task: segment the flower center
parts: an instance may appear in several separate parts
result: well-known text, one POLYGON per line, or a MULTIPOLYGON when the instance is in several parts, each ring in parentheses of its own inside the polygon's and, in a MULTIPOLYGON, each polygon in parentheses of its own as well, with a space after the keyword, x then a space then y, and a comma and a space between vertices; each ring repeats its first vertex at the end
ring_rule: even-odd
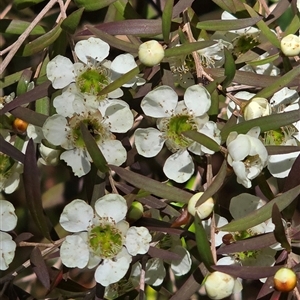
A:
POLYGON ((72 135, 73 141, 76 147, 79 148, 83 148, 85 147, 85 143, 82 136, 80 128, 80 124, 83 123, 88 129, 94 138, 96 142, 103 141, 107 139, 110 139, 112 134, 110 133, 109 128, 108 128, 102 123, 101 122, 101 116, 96 113, 95 117, 91 115, 85 118, 80 117, 76 116, 71 119, 69 123, 71 128, 72 128, 72 135), (100 116, 100 118, 98 117, 96 116, 100 116))
POLYGON ((110 80, 108 76, 108 71, 105 67, 101 66, 97 66, 96 68, 89 68, 82 72, 77 78, 76 83, 77 81, 77 86, 82 93, 84 93, 96 96, 100 96, 100 92, 110 83, 110 80))
POLYGON ((285 144, 288 140, 292 138, 292 136, 296 131, 294 127, 295 126, 289 125, 291 126, 285 126, 279 129, 265 132, 264 137, 264 144, 267 145, 280 145, 285 144))
POLYGON ((89 240, 90 248, 93 250, 94 254, 102 258, 113 258, 122 250, 123 244, 122 234, 120 230, 115 227, 114 224, 102 224, 92 228, 89 234, 89 240))
POLYGON ((250 34, 244 34, 246 35, 242 35, 234 41, 234 52, 235 52, 237 56, 241 54, 245 53, 249 50, 250 50, 256 46, 259 45, 259 40, 257 36, 250 34))
POLYGON ((192 142, 193 141, 189 139, 182 135, 182 131, 183 132, 190 130, 196 129, 196 125, 191 116, 187 115, 178 115, 174 116, 169 119, 168 128, 166 133, 167 135, 167 139, 166 144, 170 150, 175 152, 176 151, 180 149, 188 147, 192 142))
POLYGON ((257 155, 251 156, 247 156, 243 162, 244 162, 244 164, 248 169, 253 166, 260 164, 260 158, 258 154, 257 155))

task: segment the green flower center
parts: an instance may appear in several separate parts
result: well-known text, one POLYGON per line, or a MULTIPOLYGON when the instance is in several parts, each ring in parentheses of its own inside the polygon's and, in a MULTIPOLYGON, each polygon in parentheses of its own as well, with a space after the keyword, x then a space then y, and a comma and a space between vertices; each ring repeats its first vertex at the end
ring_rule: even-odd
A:
POLYGON ((114 224, 102 224, 99 226, 93 227, 89 233, 89 240, 90 248, 93 250, 94 254, 103 258, 113 258, 122 250, 123 244, 122 234, 120 230, 115 227, 114 224))
POLYGON ((283 144, 290 139, 291 139, 292 136, 296 131, 293 125, 289 126, 285 126, 279 129, 265 132, 264 137, 264 144, 267 145, 281 145, 283 144))
MULTIPOLYGON (((70 126, 72 129, 72 136, 75 147, 79 148, 83 148, 85 147, 85 143, 81 133, 80 124, 83 123, 87 128, 96 141, 97 142, 111 138, 112 138, 108 128, 103 125, 97 116, 93 117, 94 116, 89 116, 88 118, 82 119, 78 117, 75 117, 70 120, 70 126)), ((101 118, 100 114, 99 117, 101 118)))
POLYGON ((77 86, 82 93, 84 93, 96 96, 100 96, 100 93, 110 82, 108 75, 108 71, 105 67, 101 66, 100 66, 96 68, 89 68, 79 75, 76 80, 77 86))
POLYGON ((190 130, 196 129, 196 125, 191 116, 185 115, 177 115, 175 116, 170 118, 168 125, 167 134, 167 138, 171 141, 169 141, 172 145, 172 149, 173 147, 175 151, 181 148, 185 148, 189 146, 192 142, 191 140, 185 137, 182 133, 183 132, 190 130))
MULTIPOLYGON (((248 250, 250 251, 239 252, 235 254, 236 259, 242 262, 244 262, 248 259, 252 258, 256 258, 258 251, 252 250, 248 250)), ((243 240, 251 237, 256 235, 255 233, 250 230, 252 229, 250 229, 242 231, 238 232, 237 232, 233 235, 233 239, 236 241, 239 240, 243 240)))
POLYGON ((237 56, 241 54, 245 53, 258 45, 259 45, 259 41, 258 37, 250 34, 245 34, 247 35, 242 35, 237 39, 235 40, 234 47, 234 51, 237 56))
POLYGON ((3 179, 7 178, 9 177, 11 173, 11 169, 14 163, 13 159, 12 159, 8 156, 2 153, 0 155, 0 178, 3 179))

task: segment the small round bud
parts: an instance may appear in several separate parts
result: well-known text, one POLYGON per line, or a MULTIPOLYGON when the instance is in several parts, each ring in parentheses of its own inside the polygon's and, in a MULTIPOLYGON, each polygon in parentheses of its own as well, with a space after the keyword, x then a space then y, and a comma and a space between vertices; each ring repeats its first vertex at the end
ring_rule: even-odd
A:
POLYGON ((288 268, 284 268, 286 267, 280 269, 275 273, 274 278, 274 286, 276 289, 277 290, 283 292, 288 292, 292 291, 295 287, 297 283, 297 277, 294 271, 288 268))
POLYGON ((257 97, 250 100, 250 102, 245 106, 244 113, 244 118, 245 120, 249 120, 265 116, 270 115, 272 111, 271 109, 271 105, 269 104, 267 99, 259 97, 257 97))
POLYGON ((225 273, 217 271, 215 271, 207 276, 206 280, 204 284, 206 292, 209 298, 214 299, 222 299, 227 297, 231 295, 233 292, 235 284, 235 279, 231 276, 225 273))
POLYGON ((143 206, 140 202, 134 201, 131 205, 128 211, 127 216, 129 221, 134 222, 132 221, 137 221, 139 219, 143 216, 143 206))
POLYGON ((155 40, 150 40, 140 45, 139 48, 138 55, 141 62, 145 65, 150 67, 156 65, 161 62, 164 57, 164 50, 161 44, 155 40))
POLYGON ((203 192, 199 192, 197 193, 191 197, 188 203, 188 210, 191 215, 195 216, 196 211, 197 212, 200 219, 204 219, 208 217, 212 212, 214 207, 214 203, 213 198, 210 198, 204 202, 204 203, 197 207, 195 207, 200 197, 202 196, 203 192))
POLYGON ((16 118, 13 123, 13 127, 18 133, 22 134, 26 132, 28 125, 29 124, 21 119, 17 118, 16 118))
POLYGON ((297 36, 293 34, 290 34, 282 38, 281 43, 281 49, 283 53, 287 56, 297 56, 300 52, 300 38, 297 36))

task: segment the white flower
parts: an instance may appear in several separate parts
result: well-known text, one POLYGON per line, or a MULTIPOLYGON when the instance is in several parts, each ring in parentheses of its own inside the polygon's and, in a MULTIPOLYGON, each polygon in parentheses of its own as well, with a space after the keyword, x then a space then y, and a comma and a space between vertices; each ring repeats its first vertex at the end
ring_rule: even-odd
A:
POLYGON ((244 185, 247 189, 251 187, 251 180, 257 177, 265 166, 267 165, 268 154, 266 149, 262 142, 259 140, 260 128, 258 127, 254 127, 245 134, 239 134, 236 132, 232 132, 228 135, 226 143, 228 151, 227 161, 234 171, 237 176, 237 182, 244 185))
POLYGON ((122 196, 114 194, 109 194, 102 197, 96 201, 94 209, 82 200, 78 199, 74 200, 64 208, 59 221, 62 227, 66 230, 75 234, 67 236, 61 247, 60 252, 61 258, 64 265, 71 268, 77 267, 82 268, 86 267, 91 268, 97 267, 95 271, 95 280, 104 286, 117 282, 125 275, 129 268, 133 256, 140 254, 144 254, 148 251, 151 238, 149 231, 144 227, 129 227, 129 225, 124 219, 127 212, 127 206, 126 201, 122 196))
POLYGON ((227 297, 234 293, 236 293, 240 291, 241 290, 241 286, 235 278, 225 273, 217 271, 215 271, 207 276, 204 283, 205 289, 207 294, 209 298, 214 299, 222 299, 227 297))
POLYGON ((271 108, 271 106, 266 98, 256 97, 251 99, 249 104, 247 104, 244 110, 244 112, 243 114, 246 121, 249 120, 265 116, 270 115, 272 111, 271 108))
MULTIPOLYGON (((265 145, 282 145, 297 146, 300 140, 300 120, 290 125, 279 128, 281 129, 265 132, 264 139, 265 145)), ((298 92, 285 87, 274 94, 270 101, 271 104, 274 111, 279 113, 284 112, 295 110, 300 110, 299 97, 298 92)), ((282 154, 270 155, 268 158, 268 169, 273 176, 277 178, 283 178, 287 177, 294 162, 298 156, 300 151, 282 154)))
POLYGON ((15 255, 16 243, 12 239, 11 235, 10 235, 5 232, 13 230, 16 226, 17 222, 17 217, 15 213, 15 209, 13 205, 9 202, 5 200, 0 200, 0 257, 0 270, 4 270, 8 269, 9 265, 13 260, 15 255))
POLYGON ((160 43, 155 40, 151 40, 141 44, 139 47, 138 54, 140 61, 145 65, 150 67, 156 65, 160 63, 164 57, 164 49, 160 43))
POLYGON ((297 0, 296 5, 299 12, 300 12, 300 0, 297 0))
POLYGON ((128 106, 124 101, 118 100, 114 100, 104 103, 94 114, 87 111, 83 111, 82 115, 76 115, 70 119, 58 114, 53 115, 46 120, 43 126, 43 132, 46 139, 52 144, 56 146, 60 146, 66 150, 60 156, 72 169, 75 175, 80 177, 86 174, 90 171, 90 163, 91 159, 81 135, 80 126, 82 122, 86 125, 93 136, 100 150, 109 164, 120 165, 126 161, 127 153, 121 142, 117 140, 111 132, 123 133, 129 130, 133 123, 133 116, 128 106))
POLYGON ((141 106, 146 116, 157 118, 157 129, 153 128, 140 128, 135 131, 135 143, 138 153, 145 157, 154 157, 159 153, 165 143, 168 149, 173 153, 166 161, 164 165, 163 170, 167 177, 177 182, 181 183, 187 181, 192 175, 194 171, 194 166, 192 158, 188 152, 188 150, 198 155, 202 155, 204 153, 208 153, 208 149, 201 145, 183 136, 182 132, 190 130, 197 130, 199 133, 203 127, 203 133, 207 135, 209 131, 212 135, 211 138, 220 142, 219 133, 215 125, 211 124, 204 126, 208 121, 208 116, 206 113, 210 107, 211 103, 210 95, 204 87, 197 85, 190 86, 186 91, 184 95, 184 100, 178 102, 178 95, 171 87, 162 85, 149 93, 142 99, 141 106))
MULTIPOLYGON (((73 64, 70 59, 60 55, 57 56, 47 64, 47 76, 52 83, 53 87, 57 89, 66 88, 70 83, 75 83, 77 91, 93 98, 93 102, 100 102, 108 97, 109 98, 120 98, 123 94, 122 90, 119 88, 105 95, 99 96, 100 92, 115 79, 137 66, 132 55, 130 54, 124 54, 117 56, 113 62, 107 61, 106 59, 109 53, 110 46, 105 42, 98 38, 91 37, 87 40, 79 41, 75 46, 75 53, 81 62, 75 63, 73 64)), ((138 77, 127 83, 127 87, 132 87, 135 83, 142 84, 145 82, 138 77)))

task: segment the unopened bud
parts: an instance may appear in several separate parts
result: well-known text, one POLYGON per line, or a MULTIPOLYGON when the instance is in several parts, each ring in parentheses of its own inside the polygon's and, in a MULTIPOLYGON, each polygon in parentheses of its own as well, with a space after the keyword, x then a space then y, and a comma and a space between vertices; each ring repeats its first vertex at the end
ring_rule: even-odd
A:
POLYGON ((195 216, 196 211, 197 213, 200 218, 200 219, 204 219, 208 217, 212 212, 214 207, 214 203, 213 198, 210 198, 204 202, 204 203, 197 207, 195 207, 200 197, 202 196, 203 192, 198 192, 190 198, 188 205, 188 210, 191 215, 195 216))
POLYGON ((244 110, 244 118, 245 120, 249 120, 265 116, 270 115, 272 111, 271 109, 271 105, 269 104, 267 99, 259 97, 251 99, 249 103, 250 104, 247 104, 244 110))
POLYGON ((150 40, 140 45, 139 48, 138 55, 141 62, 145 65, 150 67, 156 65, 161 62, 164 57, 164 50, 161 44, 155 40, 150 40))
POLYGON ((132 221, 137 221, 139 219, 143 216, 143 206, 140 202, 134 201, 131 205, 128 211, 127 216, 129 221, 134 222, 132 221))
POLYGON ((281 49, 283 53, 287 56, 297 56, 300 52, 300 38, 297 36, 293 34, 290 34, 282 38, 281 43, 281 49))
POLYGON ((275 273, 274 278, 274 287, 279 291, 284 292, 288 292, 292 291, 295 287, 297 283, 297 277, 294 271, 288 268, 284 268, 286 267, 280 269, 275 273))

